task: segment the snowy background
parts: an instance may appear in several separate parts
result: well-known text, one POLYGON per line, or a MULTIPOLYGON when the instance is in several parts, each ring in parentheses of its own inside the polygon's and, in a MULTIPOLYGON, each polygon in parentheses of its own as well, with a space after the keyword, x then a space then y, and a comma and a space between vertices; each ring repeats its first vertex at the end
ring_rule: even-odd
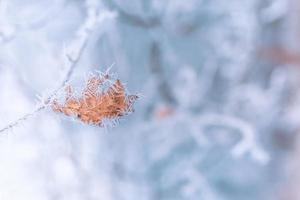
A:
POLYGON ((300 71, 300 3, 295 0, 101 0, 0 0, 0 129, 35 109, 44 97, 60 85, 66 74, 70 72, 68 55, 77 55, 80 59, 70 75, 70 81, 80 86, 89 74, 97 70, 104 71, 108 68, 125 83, 129 92, 142 94, 135 106, 136 112, 122 119, 116 127, 104 128, 86 125, 55 113, 49 108, 36 112, 26 120, 21 120, 19 124, 0 133, 0 200, 200 200, 300 200, 298 187, 300 183, 300 139, 297 134, 300 126, 300 71), (78 56, 82 46, 82 55, 78 56))

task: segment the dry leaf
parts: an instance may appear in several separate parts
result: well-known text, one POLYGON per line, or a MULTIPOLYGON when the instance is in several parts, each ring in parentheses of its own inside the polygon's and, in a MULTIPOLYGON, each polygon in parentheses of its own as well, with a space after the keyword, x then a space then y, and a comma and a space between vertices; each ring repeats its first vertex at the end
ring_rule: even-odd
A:
POLYGON ((51 104, 52 108, 55 112, 62 113, 68 116, 74 117, 87 124, 99 125, 102 126, 105 119, 113 121, 117 120, 121 117, 130 113, 134 111, 132 106, 139 96, 135 95, 130 95, 126 94, 125 88, 119 79, 112 81, 109 75, 96 74, 91 77, 88 81, 82 93, 79 97, 75 98, 74 92, 72 86, 67 86, 65 89, 65 100, 63 103, 59 103, 57 99, 53 100, 51 104), (109 85, 107 89, 104 89, 104 85, 106 82, 109 85))

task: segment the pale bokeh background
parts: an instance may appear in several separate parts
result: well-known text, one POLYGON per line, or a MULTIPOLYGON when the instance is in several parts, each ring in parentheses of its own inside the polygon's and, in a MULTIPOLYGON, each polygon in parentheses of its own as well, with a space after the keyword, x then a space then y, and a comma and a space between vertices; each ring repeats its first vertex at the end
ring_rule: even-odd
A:
POLYGON ((298 135, 300 122, 299 76, 300 56, 300 3, 295 0, 114 0, 0 0, 0 128, 31 111, 40 103, 37 96, 46 96, 59 85, 67 70, 66 53, 76 51, 84 37, 88 37, 88 44, 70 80, 80 86, 91 71, 109 69, 127 84, 128 91, 141 93, 142 98, 136 104, 136 112, 122 119, 116 127, 106 129, 86 125, 54 113, 49 109, 45 109, 12 129, 0 134, 0 200, 58 200, 62 199, 75 200, 199 200, 300 200, 298 187, 300 180, 299 139, 298 135), (89 36, 84 35, 81 29, 86 26, 94 30, 89 36), (95 12, 99 13, 99 18, 93 19, 95 12))

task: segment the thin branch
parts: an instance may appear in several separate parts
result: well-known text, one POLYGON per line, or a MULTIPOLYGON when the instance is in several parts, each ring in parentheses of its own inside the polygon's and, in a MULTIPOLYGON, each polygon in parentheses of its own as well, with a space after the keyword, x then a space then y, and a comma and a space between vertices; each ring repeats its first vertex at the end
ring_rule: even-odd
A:
POLYGON ((1 133, 10 129, 14 127, 33 116, 37 113, 46 108, 53 98, 57 95, 58 91, 66 85, 70 79, 71 75, 73 74, 74 70, 78 63, 88 43, 91 34, 95 28, 97 23, 99 23, 99 21, 102 21, 108 17, 109 17, 113 16, 111 12, 104 11, 100 14, 98 14, 97 9, 93 7, 89 7, 88 10, 88 15, 86 20, 82 27, 79 29, 78 34, 81 38, 78 40, 82 40, 80 45, 76 56, 72 57, 71 55, 67 55, 67 56, 69 63, 68 69, 66 74, 59 85, 48 97, 41 101, 41 104, 37 106, 37 108, 32 111, 33 112, 28 113, 16 120, 12 122, 0 129, 0 133, 1 133))
POLYGON ((175 105, 177 104, 176 99, 173 94, 171 88, 168 83, 163 74, 162 57, 161 59, 162 55, 161 50, 159 45, 157 42, 153 42, 152 47, 151 45, 150 60, 150 69, 153 74, 154 74, 158 84, 158 89, 159 93, 164 101, 168 103, 168 104, 175 105))
POLYGON ((116 10, 117 10, 121 20, 125 21, 125 22, 134 26, 137 26, 148 29, 157 27, 157 26, 161 25, 161 20, 159 16, 154 16, 147 19, 143 19, 143 18, 137 15, 132 14, 125 11, 119 4, 112 0, 107 3, 111 4, 109 6, 116 10))
POLYGON ((232 116, 226 115, 221 115, 210 113, 200 116, 198 124, 201 128, 201 132, 204 132, 204 128, 208 125, 220 126, 232 128, 238 130, 242 137, 240 141, 232 148, 231 152, 234 157, 239 157, 246 154, 246 153, 250 153, 250 154, 254 159, 262 164, 265 164, 269 162, 270 158, 267 152, 266 152, 262 149, 258 143, 255 132, 256 132, 253 126, 247 122, 238 118, 232 116))
POLYGON ((10 123, 4 127, 0 130, 0 133, 4 132, 16 126, 21 123, 21 122, 26 120, 34 115, 45 108, 46 106, 47 105, 42 105, 44 106, 41 106, 37 108, 33 111, 30 113, 25 114, 24 116, 10 123))

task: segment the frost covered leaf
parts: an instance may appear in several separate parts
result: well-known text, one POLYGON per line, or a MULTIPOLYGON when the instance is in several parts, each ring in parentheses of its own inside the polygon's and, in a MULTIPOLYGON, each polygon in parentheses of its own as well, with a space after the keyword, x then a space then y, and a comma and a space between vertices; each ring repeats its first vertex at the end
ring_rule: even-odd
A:
POLYGON ((89 78, 83 91, 77 98, 74 94, 73 86, 69 85, 65 88, 65 100, 61 103, 55 98, 51 103, 52 110, 58 113, 62 113, 67 116, 74 117, 78 119, 84 123, 89 124, 102 126, 105 119, 113 121, 117 120, 121 117, 130 113, 134 111, 133 106, 138 97, 137 95, 129 95, 127 94, 124 86, 119 79, 114 80, 107 74, 94 74, 89 78))

